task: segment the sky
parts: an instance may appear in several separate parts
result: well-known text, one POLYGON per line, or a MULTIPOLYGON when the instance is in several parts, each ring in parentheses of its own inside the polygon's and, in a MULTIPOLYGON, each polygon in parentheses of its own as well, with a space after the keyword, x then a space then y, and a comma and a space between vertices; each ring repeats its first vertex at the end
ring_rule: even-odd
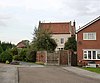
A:
POLYGON ((0 0, 0 39, 1 41, 10 42, 16 44, 22 40, 27 40, 31 41, 33 37, 34 28, 37 27, 38 27, 39 21, 44 22, 65 22, 74 21, 75 19, 76 25, 76 29, 77 29, 82 26, 94 19, 100 16, 100 0, 0 0))

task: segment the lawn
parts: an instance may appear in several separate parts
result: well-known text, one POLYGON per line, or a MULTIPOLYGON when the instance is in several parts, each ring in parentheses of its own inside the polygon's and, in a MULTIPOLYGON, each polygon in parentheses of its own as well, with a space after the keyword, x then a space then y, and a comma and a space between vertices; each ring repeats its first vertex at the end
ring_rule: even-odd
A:
POLYGON ((83 67, 85 68, 81 68, 89 71, 95 72, 100 74, 100 68, 89 68, 83 67))

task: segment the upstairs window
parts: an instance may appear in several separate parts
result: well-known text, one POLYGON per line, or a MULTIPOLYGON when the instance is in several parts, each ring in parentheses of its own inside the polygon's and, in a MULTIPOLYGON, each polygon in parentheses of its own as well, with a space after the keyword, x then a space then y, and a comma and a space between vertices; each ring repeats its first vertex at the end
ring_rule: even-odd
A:
POLYGON ((88 33, 83 33, 83 40, 96 40, 96 32, 90 32, 88 33))
POLYGON ((61 38, 61 44, 64 44, 64 38, 61 38))

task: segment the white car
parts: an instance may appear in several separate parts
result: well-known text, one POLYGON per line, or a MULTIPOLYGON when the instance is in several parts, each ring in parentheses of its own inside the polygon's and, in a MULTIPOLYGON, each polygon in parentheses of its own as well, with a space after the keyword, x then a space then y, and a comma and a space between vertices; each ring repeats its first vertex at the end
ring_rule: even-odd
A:
POLYGON ((96 68, 98 65, 93 61, 89 61, 86 67, 92 67, 96 68))

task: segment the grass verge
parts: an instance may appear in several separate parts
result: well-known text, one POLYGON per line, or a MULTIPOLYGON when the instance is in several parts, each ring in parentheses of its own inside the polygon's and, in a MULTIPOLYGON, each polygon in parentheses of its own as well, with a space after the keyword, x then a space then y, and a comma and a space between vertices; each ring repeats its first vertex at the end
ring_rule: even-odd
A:
POLYGON ((87 71, 95 72, 100 74, 100 68, 88 68, 84 67, 81 69, 89 70, 87 71))

